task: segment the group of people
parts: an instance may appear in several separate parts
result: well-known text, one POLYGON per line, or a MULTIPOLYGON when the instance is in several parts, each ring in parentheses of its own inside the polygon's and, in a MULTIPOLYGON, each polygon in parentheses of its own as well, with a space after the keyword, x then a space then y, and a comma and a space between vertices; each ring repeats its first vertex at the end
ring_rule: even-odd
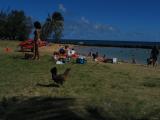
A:
MULTIPOLYGON (((117 63, 117 58, 111 58, 113 59, 107 58, 106 59, 106 55, 101 56, 103 57, 99 56, 98 52, 95 53, 89 52, 88 56, 91 57, 92 57, 93 61, 99 62, 110 63, 117 63)), ((147 65, 151 65, 155 66, 156 65, 159 53, 159 48, 157 46, 153 46, 153 47, 151 51, 150 56, 151 57, 147 58, 147 65)), ((135 64, 136 64, 136 60, 134 56, 132 56, 133 58, 132 59, 132 63, 135 64)))
POLYGON ((56 62, 58 64, 62 64, 66 62, 69 62, 71 58, 75 59, 78 58, 78 54, 76 52, 74 48, 70 48, 70 47, 66 45, 66 46, 60 48, 58 51, 54 52, 53 53, 53 58, 56 62))
POLYGON ((93 58, 91 59, 96 62, 110 63, 117 63, 117 58, 106 58, 106 57, 105 53, 103 56, 99 56, 99 53, 97 52, 95 53, 89 52, 88 56, 93 58))

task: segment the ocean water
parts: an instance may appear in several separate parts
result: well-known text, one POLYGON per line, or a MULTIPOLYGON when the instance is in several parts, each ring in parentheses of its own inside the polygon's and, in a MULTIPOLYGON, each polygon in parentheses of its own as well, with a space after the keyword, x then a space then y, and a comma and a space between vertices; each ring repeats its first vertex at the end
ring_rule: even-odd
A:
POLYGON ((152 46, 156 46, 160 47, 160 42, 152 41, 154 42, 148 41, 149 42, 145 41, 124 41, 108 40, 84 40, 68 39, 63 39, 60 41, 61 43, 76 44, 91 46, 99 46, 103 47, 102 46, 106 47, 110 46, 111 47, 120 47, 135 48, 149 48, 147 49, 154 47, 152 46))
MULTIPOLYGON (((83 55, 88 55, 89 52, 95 53, 98 52, 100 57, 101 56, 106 55, 106 58, 118 58, 118 60, 127 62, 131 63, 133 58, 136 60, 136 63, 141 64, 146 64, 147 57, 148 59, 150 56, 151 49, 134 48, 127 48, 111 47, 98 47, 88 46, 90 47, 86 46, 82 47, 83 46, 78 46, 75 48, 77 52, 83 55)), ((160 59, 158 59, 158 63, 160 63, 160 59)))

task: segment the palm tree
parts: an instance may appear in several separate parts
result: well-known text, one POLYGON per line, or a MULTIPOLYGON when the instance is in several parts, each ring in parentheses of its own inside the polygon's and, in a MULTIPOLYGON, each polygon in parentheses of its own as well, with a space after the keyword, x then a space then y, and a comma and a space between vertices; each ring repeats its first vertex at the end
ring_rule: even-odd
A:
POLYGON ((62 13, 56 12, 55 13, 54 12, 52 16, 53 22, 53 27, 54 25, 53 29, 54 27, 55 38, 56 42, 59 42, 61 37, 62 37, 62 33, 64 25, 64 19, 62 15, 60 14, 62 13))
POLYGON ((42 35, 41 33, 42 37, 43 41, 44 40, 48 38, 49 36, 50 38, 50 34, 51 35, 53 31, 52 19, 49 14, 48 17, 42 27, 42 35))
POLYGON ((61 37, 62 37, 62 33, 64 25, 64 19, 60 12, 54 12, 52 16, 52 18, 49 14, 48 16, 45 23, 44 24, 42 28, 42 38, 45 39, 51 36, 53 32, 55 37, 56 42, 59 42, 61 37))

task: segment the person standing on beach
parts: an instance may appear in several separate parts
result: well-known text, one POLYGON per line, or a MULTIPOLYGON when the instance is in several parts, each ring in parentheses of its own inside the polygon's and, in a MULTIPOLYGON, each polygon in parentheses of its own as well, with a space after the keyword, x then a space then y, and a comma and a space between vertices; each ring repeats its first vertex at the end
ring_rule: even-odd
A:
POLYGON ((151 56, 150 57, 152 60, 152 62, 153 65, 154 67, 157 60, 159 53, 159 49, 155 46, 154 46, 151 51, 151 56))
POLYGON ((34 22, 35 31, 34 32, 34 54, 33 58, 35 61, 35 59, 39 60, 39 44, 41 40, 40 38, 41 34, 41 26, 40 22, 36 21, 37 22, 34 22))

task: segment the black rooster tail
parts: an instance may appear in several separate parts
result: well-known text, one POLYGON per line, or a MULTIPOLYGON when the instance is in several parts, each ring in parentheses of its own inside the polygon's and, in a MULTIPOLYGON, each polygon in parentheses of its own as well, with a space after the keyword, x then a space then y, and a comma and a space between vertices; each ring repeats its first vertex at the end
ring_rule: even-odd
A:
POLYGON ((57 75, 57 68, 55 67, 54 67, 49 71, 53 74, 51 75, 57 75))

